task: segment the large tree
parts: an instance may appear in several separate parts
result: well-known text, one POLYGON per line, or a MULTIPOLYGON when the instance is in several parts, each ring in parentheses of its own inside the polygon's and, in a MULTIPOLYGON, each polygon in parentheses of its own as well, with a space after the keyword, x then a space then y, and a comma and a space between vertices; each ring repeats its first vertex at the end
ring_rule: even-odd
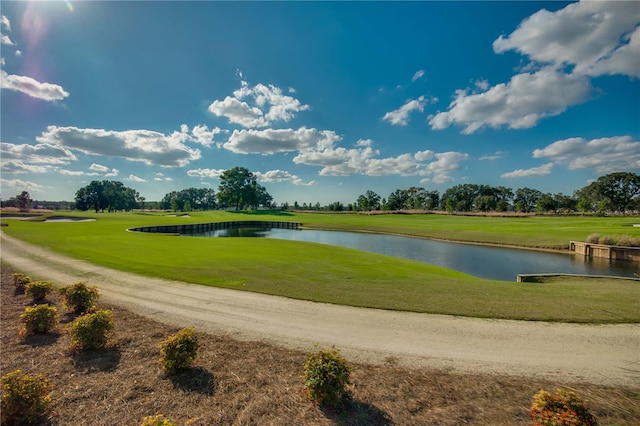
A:
POLYGON ((29 192, 23 190, 20 194, 15 197, 17 207, 22 211, 28 211, 31 206, 33 200, 31 198, 29 192))
POLYGON ((514 200, 518 210, 527 213, 531 212, 537 205, 538 202, 542 196, 542 192, 536 189, 533 189, 526 187, 516 190, 514 200))
POLYGON ((590 185, 591 189, 584 192, 595 194, 602 201, 606 201, 609 207, 614 211, 625 212, 629 207, 638 197, 640 193, 640 175, 628 172, 617 172, 602 176, 590 185))
POLYGON ((75 209, 84 210, 94 209, 96 213, 106 209, 110 212, 121 210, 129 211, 138 207, 144 200, 136 190, 125 187, 120 181, 91 181, 88 185, 77 190, 75 197, 75 209))
POLYGON ((235 167, 223 172, 220 178, 217 197, 219 202, 222 206, 233 206, 237 211, 247 207, 257 208, 261 205, 268 207, 273 199, 262 185, 258 184, 256 176, 247 169, 243 167, 235 167))

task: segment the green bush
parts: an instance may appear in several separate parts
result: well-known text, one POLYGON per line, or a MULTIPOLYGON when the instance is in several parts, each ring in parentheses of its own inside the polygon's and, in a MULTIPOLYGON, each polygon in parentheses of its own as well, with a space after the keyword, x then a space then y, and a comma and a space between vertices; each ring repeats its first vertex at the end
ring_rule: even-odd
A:
POLYGON ((164 417, 162 414, 159 414, 155 416, 148 416, 144 417, 142 422, 140 426, 177 426, 177 424, 164 417))
POLYGON ((174 373, 185 370, 190 366, 197 356, 198 342, 194 328, 185 328, 161 342, 160 347, 161 356, 160 360, 164 370, 168 373, 174 373))
POLYGON ((40 281, 33 281, 28 283, 25 288, 25 292, 26 296, 31 297, 35 303, 43 302, 49 293, 50 294, 53 290, 54 286, 52 282, 39 280, 40 281))
POLYGON ((347 387, 350 383, 350 368, 345 360, 337 349, 333 348, 329 349, 318 349, 316 353, 310 354, 304 365, 303 376, 304 388, 305 392, 309 398, 321 406, 336 407, 348 396, 348 392, 347 387))
POLYGON ((599 240, 599 244, 608 245, 616 245, 617 241, 615 237, 610 235, 603 235, 599 240))
POLYGON ((48 381, 46 377, 41 375, 36 375, 22 374, 21 370, 16 370, 3 376, 1 380, 2 385, 1 414, 1 421, 2 425, 15 425, 38 424, 47 413, 50 405, 52 385, 48 381))
POLYGON ((96 302, 99 297, 99 290, 95 287, 89 287, 83 282, 78 282, 78 283, 62 287, 58 291, 60 295, 64 298, 64 304, 65 308, 77 314, 81 314, 87 312, 95 307, 96 302))
POLYGON ((22 273, 17 272, 12 274, 12 276, 14 280, 14 285, 18 291, 24 291, 27 284, 31 282, 31 278, 22 273))
POLYGON ((590 414, 583 401, 572 391, 565 389, 558 389, 554 395, 542 390, 535 395, 530 413, 533 420, 533 426, 596 426, 597 422, 594 416, 590 414))
POLYGON ((101 349, 105 347, 107 343, 109 333, 114 327, 113 312, 110 310, 99 310, 95 312, 83 315, 74 320, 69 327, 69 331, 71 339, 71 347, 76 350, 84 350, 101 349))
POLYGON ((25 336, 36 334, 42 334, 47 333, 55 329, 58 323, 58 314, 56 308, 45 304, 25 308, 25 310, 20 316, 20 320, 22 327, 20 331, 20 335, 25 336))
POLYGON ((598 244, 600 239, 600 234, 596 233, 593 233, 587 237, 586 242, 592 244, 598 244))

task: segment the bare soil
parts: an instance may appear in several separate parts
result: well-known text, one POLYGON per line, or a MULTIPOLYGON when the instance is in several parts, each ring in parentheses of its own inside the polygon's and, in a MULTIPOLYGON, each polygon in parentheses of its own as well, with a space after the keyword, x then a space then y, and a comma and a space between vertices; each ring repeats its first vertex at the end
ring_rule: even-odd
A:
MULTIPOLYGON (((167 377, 160 368, 158 343, 181 328, 193 323, 175 323, 180 316, 155 305, 156 312, 142 305, 143 317, 122 306, 140 306, 123 296, 100 299, 100 307, 114 309, 116 327, 106 350, 78 354, 71 351, 64 328, 74 317, 65 312, 58 294, 50 295, 47 301, 59 309, 61 321, 58 333, 24 338, 18 335, 20 314, 29 303, 24 294, 16 293, 10 274, 16 269, 2 264, 0 326, 1 352, 0 370, 3 375, 18 368, 30 373, 45 373, 54 385, 52 413, 47 422, 53 425, 139 425, 144 416, 161 413, 181 425, 238 425, 242 424, 269 425, 293 424, 316 425, 456 425, 465 424, 530 425, 529 410, 533 395, 541 389, 571 388, 584 398, 601 425, 637 425, 640 421, 640 387, 635 380, 638 366, 629 365, 629 375, 619 377, 619 384, 595 384, 591 374, 577 377, 571 375, 539 373, 532 366, 521 375, 506 362, 487 369, 488 363, 480 363, 475 371, 471 362, 439 362, 436 357, 418 358, 386 352, 374 352, 367 358, 363 350, 342 352, 361 356, 347 356, 353 369, 350 402, 341 410, 323 410, 307 400, 302 391, 301 373, 306 356, 314 347, 309 343, 299 350, 278 339, 257 339, 254 334, 196 324, 200 347, 194 367, 182 375, 167 377)), ((103 287, 97 271, 78 274, 77 265, 70 261, 65 271, 58 270, 42 258, 28 264, 35 269, 20 268, 20 272, 35 276, 48 272, 52 278, 70 274, 93 285, 94 279, 103 287)), ((193 313, 199 313, 198 294, 190 294, 193 313)), ((626 344, 638 348, 637 334, 629 334, 626 344)), ((2 258, 13 252, 3 237, 2 258)), ((560 354, 578 363, 582 362, 577 354, 560 354)), ((290 318, 290 328, 296 329, 296 318, 290 318)), ((455 326, 440 331, 456 333, 455 326)), ((64 280, 55 282, 61 286, 72 283, 64 280)), ((255 320, 255 328, 260 329, 261 318, 255 320)), ((107 293, 114 294, 110 286, 104 286, 107 293)), ((586 352, 590 341, 582 343, 586 352)), ((124 276, 113 273, 116 280, 124 276)), ((473 321, 462 324, 471 327, 473 321)), ((544 326, 556 330, 555 325, 544 326)))

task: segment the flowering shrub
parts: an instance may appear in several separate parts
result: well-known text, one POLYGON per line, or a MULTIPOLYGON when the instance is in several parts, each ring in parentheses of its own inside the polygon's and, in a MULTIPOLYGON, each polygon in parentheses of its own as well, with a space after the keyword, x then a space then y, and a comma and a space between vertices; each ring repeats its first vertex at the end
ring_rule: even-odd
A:
POLYGON ((350 383, 350 369, 345 360, 337 349, 332 348, 330 349, 318 349, 316 353, 310 354, 304 365, 303 374, 304 390, 308 397, 321 406, 334 407, 338 406, 348 394, 347 387, 350 383))
POLYGON ((12 276, 14 279, 14 285, 18 291, 24 291, 26 286, 30 281, 31 283, 31 278, 22 273, 17 272, 12 274, 12 276))
POLYGON ((59 294, 63 296, 65 308, 77 314, 81 314, 87 312, 95 307, 95 304, 99 296, 98 288, 94 287, 89 287, 83 282, 78 282, 78 283, 62 287, 58 290, 59 294))
POLYGON ((574 392, 564 389, 558 389, 554 395, 542 390, 535 395, 530 413, 533 420, 533 426, 597 426, 597 420, 591 415, 583 402, 574 392))
POLYGON ((175 373, 187 369, 192 363, 197 356, 198 342, 194 328, 186 328, 181 330, 177 333, 169 337, 160 344, 161 357, 160 360, 165 371, 169 373, 175 373))
POLYGON ((25 288, 25 292, 26 296, 31 297, 35 303, 38 303, 44 301, 46 297, 53 289, 53 283, 49 281, 43 281, 33 281, 28 283, 25 288))
POLYGON ((2 389, 2 395, 0 411, 2 425, 17 425, 34 424, 38 423, 47 412, 51 401, 51 395, 52 385, 50 385, 46 377, 39 375, 34 375, 22 374, 21 370, 16 370, 1 377, 2 389))
POLYGON ((159 414, 155 416, 148 416, 144 417, 142 422, 140 426, 177 426, 177 424, 164 417, 162 414, 159 414))
POLYGON ((20 335, 25 336, 36 334, 43 334, 53 330, 56 328, 58 321, 58 314, 56 308, 48 305, 37 305, 32 307, 27 307, 24 312, 20 316, 20 320, 22 327, 20 331, 20 335))
POLYGON ((114 328, 113 313, 111 310, 99 310, 93 313, 86 314, 77 318, 69 327, 69 331, 71 339, 71 348, 78 350, 84 350, 101 349, 106 346, 108 338, 108 333, 114 328))

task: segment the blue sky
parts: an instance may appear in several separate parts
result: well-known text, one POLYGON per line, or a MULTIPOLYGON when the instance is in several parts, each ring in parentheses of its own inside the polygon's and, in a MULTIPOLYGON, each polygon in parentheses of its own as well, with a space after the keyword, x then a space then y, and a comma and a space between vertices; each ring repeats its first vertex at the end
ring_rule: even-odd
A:
POLYGON ((160 200, 167 192, 192 187, 218 188, 220 172, 238 165, 253 171, 278 203, 349 203, 369 189, 386 198, 393 190, 419 186, 442 192, 453 185, 471 183, 535 188, 545 192, 570 194, 603 174, 618 171, 640 172, 640 3, 634 2, 151 2, 2 2, 1 90, 2 197, 9 198, 27 189, 36 200, 73 200, 75 191, 92 180, 120 180, 149 200, 160 200))

